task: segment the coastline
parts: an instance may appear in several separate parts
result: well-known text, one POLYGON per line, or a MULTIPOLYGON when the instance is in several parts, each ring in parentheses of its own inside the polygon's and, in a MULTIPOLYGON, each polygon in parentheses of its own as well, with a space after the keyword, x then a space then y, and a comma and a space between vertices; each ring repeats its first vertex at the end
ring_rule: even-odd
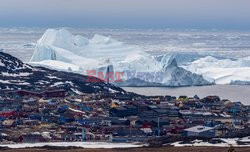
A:
POLYGON ((169 95, 178 97, 182 95, 186 95, 191 97, 195 95, 197 95, 201 98, 205 97, 209 95, 216 95, 220 97, 222 99, 227 99, 233 101, 231 102, 236 102, 240 101, 246 105, 250 105, 249 100, 250 96, 249 91, 250 93, 250 85, 209 85, 207 86, 200 86, 180 87, 122 87, 125 91, 132 92, 143 95, 155 96, 160 95, 169 95))

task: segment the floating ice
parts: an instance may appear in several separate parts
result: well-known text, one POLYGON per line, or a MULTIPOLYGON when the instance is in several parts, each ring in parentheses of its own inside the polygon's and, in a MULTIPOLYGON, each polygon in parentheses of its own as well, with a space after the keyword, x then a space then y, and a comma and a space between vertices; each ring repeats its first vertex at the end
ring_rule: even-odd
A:
MULTIPOLYGON (((204 79, 201 75, 195 74, 177 66, 177 64, 168 66, 168 62, 172 61, 176 57, 165 56, 160 60, 141 50, 140 48, 128 45, 106 36, 96 34, 93 38, 89 39, 83 37, 79 35, 73 35, 65 29, 48 29, 38 41, 33 55, 30 61, 31 64, 40 65, 53 68, 60 70, 65 70, 70 69, 71 72, 77 72, 85 75, 86 70, 90 70, 105 71, 106 67, 112 66, 112 70, 120 72, 131 71, 135 70, 137 72, 162 72, 164 77, 161 82, 156 82, 162 84, 165 86, 179 86, 202 85, 212 84, 204 79)), ((129 82, 140 83, 146 78, 140 77, 129 82)), ((187 62, 192 57, 186 57, 187 62)), ((177 58, 178 60, 182 61, 181 59, 177 58)), ((144 83, 149 85, 151 83, 144 83)))

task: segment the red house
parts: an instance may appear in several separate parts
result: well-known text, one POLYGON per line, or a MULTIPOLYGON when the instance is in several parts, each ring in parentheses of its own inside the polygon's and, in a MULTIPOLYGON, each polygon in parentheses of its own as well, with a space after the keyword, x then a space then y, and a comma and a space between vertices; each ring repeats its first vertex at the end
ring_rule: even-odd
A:
POLYGON ((16 111, 14 110, 4 110, 0 111, 0 116, 3 117, 10 118, 8 117, 15 116, 16 115, 16 111))

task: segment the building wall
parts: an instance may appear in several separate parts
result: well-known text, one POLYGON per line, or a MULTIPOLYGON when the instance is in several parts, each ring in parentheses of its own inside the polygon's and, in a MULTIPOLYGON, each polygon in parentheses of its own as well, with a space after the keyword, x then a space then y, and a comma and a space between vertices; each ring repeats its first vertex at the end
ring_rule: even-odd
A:
POLYGON ((215 131, 213 130, 210 130, 202 132, 197 132, 185 131, 181 134, 184 136, 189 137, 215 137, 215 131))

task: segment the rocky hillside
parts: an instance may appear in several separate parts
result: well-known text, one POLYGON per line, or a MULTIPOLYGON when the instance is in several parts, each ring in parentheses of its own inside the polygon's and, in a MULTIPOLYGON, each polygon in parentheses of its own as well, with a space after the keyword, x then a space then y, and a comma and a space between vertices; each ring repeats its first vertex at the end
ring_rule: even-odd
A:
POLYGON ((109 91, 114 92, 125 94, 126 92, 122 89, 111 84, 104 82, 86 82, 87 76, 79 74, 72 73, 53 70, 42 67, 34 67, 28 64, 24 63, 20 60, 6 53, 0 52, 0 88, 8 90, 15 90, 22 89, 36 91, 41 91, 49 89, 61 89, 70 90, 76 93, 81 93, 83 92, 88 93, 105 92, 109 91))

